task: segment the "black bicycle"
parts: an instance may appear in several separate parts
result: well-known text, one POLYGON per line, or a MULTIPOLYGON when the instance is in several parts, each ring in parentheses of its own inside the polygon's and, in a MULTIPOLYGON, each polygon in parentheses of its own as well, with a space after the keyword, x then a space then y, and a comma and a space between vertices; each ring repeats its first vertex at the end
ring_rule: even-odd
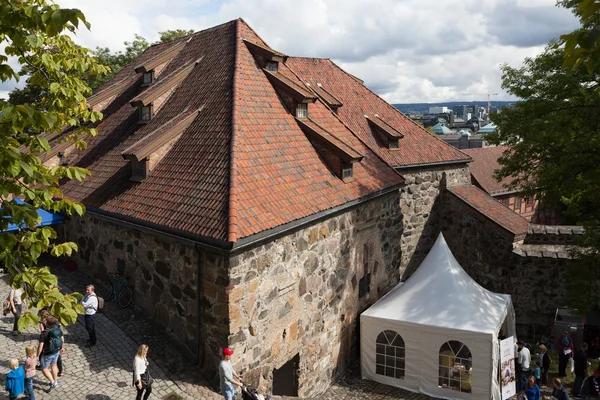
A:
POLYGON ((109 281, 100 285, 99 290, 99 294, 106 302, 116 297, 118 303, 121 307, 125 308, 129 306, 133 299, 133 292, 132 288, 128 286, 126 280, 117 272, 109 272, 109 281))

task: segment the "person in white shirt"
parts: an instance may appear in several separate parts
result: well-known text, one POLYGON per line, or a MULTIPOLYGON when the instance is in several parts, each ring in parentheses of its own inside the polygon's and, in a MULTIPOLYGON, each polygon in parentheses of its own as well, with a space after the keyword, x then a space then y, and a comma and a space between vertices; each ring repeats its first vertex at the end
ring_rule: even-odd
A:
POLYGON ((143 344, 139 347, 134 359, 133 368, 133 384, 136 388, 137 391, 136 400, 147 400, 152 391, 152 379, 147 368, 149 364, 147 360, 148 346, 143 344))
POLYGON ((12 334, 16 335, 21 333, 18 328, 18 322, 20 318, 22 311, 22 297, 23 291, 21 287, 12 286, 8 299, 10 304, 12 313, 15 317, 12 334))
POLYGON ((517 341, 518 351, 518 361, 520 373, 520 377, 518 381, 517 389, 519 390, 522 383, 523 377, 528 378, 531 372, 530 366, 531 360, 531 355, 529 349, 525 347, 523 341, 517 341))
POLYGON ((221 391, 223 395, 225 400, 235 400, 235 394, 233 385, 242 386, 241 377, 234 371, 232 366, 230 362, 230 359, 234 352, 228 348, 223 349, 223 358, 219 366, 220 383, 221 391))
POLYGON ((98 309, 98 300, 96 295, 94 291, 94 286, 89 284, 86 288, 86 294, 83 298, 81 302, 84 308, 84 316, 85 326, 87 331, 89 335, 88 347, 96 345, 95 316, 98 309))

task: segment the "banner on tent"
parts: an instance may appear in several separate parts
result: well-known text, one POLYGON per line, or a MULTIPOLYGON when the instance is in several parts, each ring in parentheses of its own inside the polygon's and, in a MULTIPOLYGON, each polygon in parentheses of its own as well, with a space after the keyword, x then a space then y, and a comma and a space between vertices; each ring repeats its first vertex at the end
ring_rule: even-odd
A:
POLYGON ((502 391, 502 399, 508 399, 516 394, 515 369, 515 361, 514 354, 515 350, 514 343, 514 337, 510 337, 500 342, 501 383, 502 391))

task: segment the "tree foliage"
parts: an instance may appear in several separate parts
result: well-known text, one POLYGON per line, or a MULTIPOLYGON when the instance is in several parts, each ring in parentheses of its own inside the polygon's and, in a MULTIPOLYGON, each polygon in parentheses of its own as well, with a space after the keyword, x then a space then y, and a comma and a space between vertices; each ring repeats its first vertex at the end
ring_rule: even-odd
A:
POLYGON ((564 44, 565 49, 564 66, 568 69, 575 70, 584 65, 586 72, 591 73, 598 70, 600 57, 600 2, 593 0, 564 0, 558 3, 564 7, 571 8, 579 18, 581 23, 581 27, 573 32, 561 36, 561 45, 564 44))
POLYGON ((594 70, 565 67, 564 62, 568 49, 553 41, 540 56, 526 59, 522 68, 503 67, 502 86, 509 93, 522 99, 512 108, 504 108, 500 114, 493 114, 492 119, 498 126, 497 133, 488 136, 489 143, 510 145, 509 151, 500 159, 501 168, 497 174, 497 178, 512 177, 514 187, 523 188, 526 195, 534 195, 546 205, 561 210, 569 223, 583 225, 587 228, 571 254, 578 260, 565 270, 565 281, 567 286, 569 305, 578 309, 584 314, 598 302, 598 288, 596 283, 600 272, 600 168, 600 108, 600 92, 598 88, 598 73, 594 70))
MULTIPOLYGON (((56 233, 51 227, 36 227, 42 221, 35 209, 41 208, 70 215, 84 213, 84 205, 65 199, 58 186, 59 179, 83 179, 90 173, 82 168, 58 166, 45 167, 38 156, 51 150, 47 137, 70 127, 65 139, 72 141, 79 149, 85 146, 84 137, 97 133, 89 125, 101 120, 102 115, 88 108, 85 96, 92 92, 82 76, 89 74, 104 74, 109 70, 97 62, 87 49, 77 46, 65 32, 75 33, 81 24, 89 28, 84 15, 78 9, 63 9, 44 0, 4 0, 0 5, 0 64, 0 78, 2 82, 20 79, 20 75, 8 62, 11 56, 19 64, 19 68, 28 72, 28 83, 41 89, 43 96, 33 96, 16 105, 5 102, 2 108, 0 118, 0 259, 11 274, 11 283, 25 288, 24 296, 38 309, 48 306, 64 326, 74 323, 78 314, 84 311, 78 303, 79 293, 64 295, 57 289, 57 279, 48 268, 37 265, 41 253, 49 252, 54 256, 69 255, 78 248, 74 242, 56 243, 56 233), (8 224, 17 224, 17 232, 7 232, 8 224), (25 199, 28 203, 20 204, 15 201, 16 196, 25 199)), ((29 311, 18 321, 21 329, 36 323, 38 317, 29 311)))
MULTIPOLYGON (((113 53, 108 47, 97 47, 93 53, 100 63, 109 67, 111 71, 108 75, 91 75, 87 80, 90 87, 95 89, 103 84, 111 78, 134 59, 146 50, 151 45, 145 37, 136 34, 134 40, 130 42, 124 42, 125 47, 125 51, 118 51, 113 53)), ((171 41, 193 33, 193 30, 186 30, 176 29, 159 32, 160 40, 154 44, 171 41)))

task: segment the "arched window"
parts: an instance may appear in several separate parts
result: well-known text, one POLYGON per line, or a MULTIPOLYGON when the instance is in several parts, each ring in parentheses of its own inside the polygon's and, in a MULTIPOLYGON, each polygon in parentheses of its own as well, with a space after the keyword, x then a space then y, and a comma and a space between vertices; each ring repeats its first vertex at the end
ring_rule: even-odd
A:
POLYGON ((387 330, 380 333, 376 340, 376 374, 399 379, 403 379, 405 375, 405 348, 404 341, 400 335, 393 331, 387 330))
POLYGON ((444 388, 470 393, 472 386, 472 358, 470 350, 462 343, 458 341, 448 341, 441 346, 439 354, 439 385, 444 388))

